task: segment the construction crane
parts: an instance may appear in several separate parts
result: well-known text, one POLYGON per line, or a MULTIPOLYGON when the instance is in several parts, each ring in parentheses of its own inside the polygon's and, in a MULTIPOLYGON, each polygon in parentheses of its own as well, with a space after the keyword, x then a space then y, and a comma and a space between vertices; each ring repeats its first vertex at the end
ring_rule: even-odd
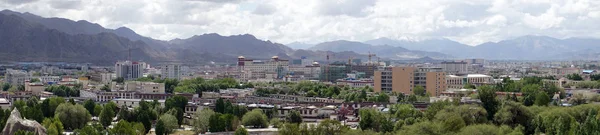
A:
POLYGON ((371 54, 369 50, 368 56, 368 60, 369 64, 372 64, 372 57, 377 55, 375 54, 371 54))

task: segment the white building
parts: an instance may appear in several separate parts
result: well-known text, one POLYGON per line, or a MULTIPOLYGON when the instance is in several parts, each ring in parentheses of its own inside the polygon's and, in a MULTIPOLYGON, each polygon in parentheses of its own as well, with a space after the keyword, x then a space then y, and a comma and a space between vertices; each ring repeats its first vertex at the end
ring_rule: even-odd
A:
POLYGON ((480 86, 488 84, 492 84, 495 82, 491 76, 480 74, 466 74, 468 75, 463 75, 459 76, 455 75, 447 75, 446 78, 447 83, 446 83, 449 89, 464 89, 464 86, 467 84, 471 84, 475 86, 480 86))
POLYGON ((143 71, 145 68, 146 64, 143 62, 122 61, 121 61, 120 61, 115 64, 115 68, 117 79, 118 77, 122 77, 126 80, 133 80, 138 78, 143 77, 143 71))
POLYGON ((177 79, 177 80, 181 79, 182 72, 181 71, 181 65, 176 65, 173 64, 169 65, 165 65, 161 66, 161 78, 164 79, 166 78, 171 79, 177 79))
POLYGON ((269 60, 257 60, 247 59, 243 56, 239 56, 238 59, 238 65, 237 63, 239 74, 240 72, 240 78, 244 80, 253 79, 259 79, 266 78, 268 73, 269 74, 276 74, 277 79, 278 78, 283 77, 284 73, 289 69, 289 61, 280 59, 279 58, 278 56, 274 56, 269 60))
POLYGON ((24 71, 20 70, 16 70, 8 69, 6 72, 5 76, 6 82, 7 82, 13 85, 21 85, 25 84, 25 81, 28 81, 34 78, 35 78, 39 79, 41 83, 55 82, 59 82, 60 81, 60 77, 58 76, 32 76, 28 73, 24 71))
POLYGON ((143 93, 163 94, 165 93, 165 84, 163 83, 145 82, 133 81, 129 81, 125 83, 125 90, 128 91, 137 91, 143 93))
POLYGON ((443 71, 449 74, 464 74, 469 73, 468 66, 467 62, 461 61, 459 62, 443 62, 442 61, 441 66, 443 70, 443 71))
POLYGON ((6 82, 7 82, 13 85, 24 84, 26 80, 30 80, 29 74, 27 72, 20 70, 7 69, 5 74, 5 78, 6 82))

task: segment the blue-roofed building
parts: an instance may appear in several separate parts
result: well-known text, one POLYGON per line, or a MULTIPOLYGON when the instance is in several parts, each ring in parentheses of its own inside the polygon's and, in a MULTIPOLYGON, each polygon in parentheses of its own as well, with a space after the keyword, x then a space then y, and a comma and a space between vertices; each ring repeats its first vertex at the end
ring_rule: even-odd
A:
POLYGON ((594 70, 584 70, 583 69, 582 74, 594 74, 597 72, 594 70))

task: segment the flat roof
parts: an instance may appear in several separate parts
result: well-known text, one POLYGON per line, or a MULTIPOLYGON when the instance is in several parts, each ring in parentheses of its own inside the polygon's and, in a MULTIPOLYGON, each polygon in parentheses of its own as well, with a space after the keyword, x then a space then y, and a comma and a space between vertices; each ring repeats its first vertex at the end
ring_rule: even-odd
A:
POLYGON ((450 77, 491 77, 491 76, 483 74, 466 74, 468 75, 463 75, 459 76, 455 75, 447 75, 450 77))

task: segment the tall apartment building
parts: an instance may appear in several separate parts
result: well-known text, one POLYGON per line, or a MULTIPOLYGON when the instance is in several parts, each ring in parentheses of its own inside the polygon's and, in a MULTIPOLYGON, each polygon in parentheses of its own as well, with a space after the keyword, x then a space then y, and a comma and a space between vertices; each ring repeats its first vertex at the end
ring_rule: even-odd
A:
POLYGON ((24 71, 20 70, 7 69, 5 75, 6 82, 7 82, 13 85, 21 84, 25 84, 26 79, 27 80, 30 80, 30 77, 28 73, 24 71))
POLYGON ((441 66, 443 70, 443 71, 449 74, 464 74, 469 73, 468 66, 467 62, 463 61, 458 61, 460 62, 443 62, 442 61, 441 66))
POLYGON ((466 84, 471 84, 475 86, 480 86, 494 83, 493 77, 487 75, 479 74, 469 74, 465 75, 459 75, 461 76, 453 75, 449 75, 446 77, 447 83, 448 88, 455 89, 463 89, 466 84))
POLYGON ((437 96, 442 92, 446 90, 446 73, 442 72, 442 68, 431 68, 409 67, 384 67, 374 73, 374 92, 396 92, 400 93, 409 94, 413 93, 413 89, 417 86, 421 86, 425 88, 426 92, 430 93, 433 96, 437 96))
POLYGON ((237 66, 238 68, 238 72, 241 73, 240 76, 241 79, 255 79, 266 78, 267 73, 268 74, 276 74, 278 78, 282 78, 285 74, 285 73, 289 68, 289 61, 280 59, 279 58, 278 56, 274 56, 269 60, 257 60, 247 59, 243 56, 239 56, 238 58, 238 62, 237 66))
POLYGON ((115 68, 117 79, 118 77, 122 77, 126 80, 133 80, 138 78, 143 77, 143 71, 145 68, 146 64, 143 62, 122 61, 121 61, 120 61, 115 64, 115 68))
POLYGON ((181 65, 176 65, 172 64, 170 65, 165 65, 161 66, 161 78, 164 79, 166 78, 171 79, 177 79, 177 80, 181 79, 182 72, 181 65))

